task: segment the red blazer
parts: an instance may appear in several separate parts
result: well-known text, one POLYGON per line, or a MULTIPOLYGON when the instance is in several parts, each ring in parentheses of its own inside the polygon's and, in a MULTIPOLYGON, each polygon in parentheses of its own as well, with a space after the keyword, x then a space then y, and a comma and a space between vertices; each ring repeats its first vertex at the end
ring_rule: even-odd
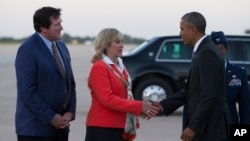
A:
MULTIPOLYGON (((142 101, 132 100, 127 100, 127 89, 124 84, 105 63, 101 59, 92 65, 89 75, 88 81, 88 85, 91 92, 92 102, 87 116, 86 125, 89 126, 109 127, 114 128, 124 128, 125 125, 126 115, 127 112, 131 113, 135 115, 139 115, 141 113, 143 105, 142 101)), ((128 76, 125 68, 122 75, 119 70, 112 63, 111 65, 112 69, 118 73, 119 75, 124 77, 127 82, 128 76)))

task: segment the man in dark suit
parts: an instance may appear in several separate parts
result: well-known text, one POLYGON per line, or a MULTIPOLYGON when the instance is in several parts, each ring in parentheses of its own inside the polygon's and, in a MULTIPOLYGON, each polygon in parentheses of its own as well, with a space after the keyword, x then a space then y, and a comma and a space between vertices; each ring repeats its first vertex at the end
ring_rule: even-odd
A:
POLYGON ((247 73, 245 69, 241 67, 231 64, 226 58, 227 53, 228 49, 228 46, 226 38, 223 32, 219 31, 220 32, 212 32, 211 35, 211 39, 217 46, 221 52, 221 53, 226 61, 225 60, 226 74, 226 88, 227 102, 231 117, 232 123, 233 124, 250 124, 250 96, 248 83, 247 78, 247 73), (237 107, 237 102, 238 104, 238 110, 237 107))
POLYGON ((61 37, 61 32, 63 28, 61 24, 62 21, 60 17, 61 13, 60 14, 61 9, 57 9, 52 7, 43 7, 35 12, 33 19, 34 28, 36 32, 23 43, 19 48, 17 52, 15 63, 17 83, 17 100, 15 120, 16 130, 18 141, 68 141, 69 126, 70 122, 75 119, 76 103, 75 81, 73 75, 70 56, 65 44, 59 40, 61 37))
POLYGON ((180 138, 184 141, 221 141, 228 140, 229 134, 229 129, 230 119, 229 112, 227 106, 226 100, 225 85, 225 75, 224 60, 218 49, 213 42, 209 39, 205 33, 206 23, 205 18, 200 13, 196 12, 191 12, 186 14, 181 18, 180 27, 180 35, 182 38, 185 45, 194 47, 193 49, 194 53, 191 64, 191 67, 189 72, 187 84, 185 89, 162 101, 158 103, 152 101, 152 104, 160 106, 167 116, 176 110, 176 109, 185 104, 186 114, 188 115, 183 115, 185 118, 183 122, 185 123, 183 131, 180 138))

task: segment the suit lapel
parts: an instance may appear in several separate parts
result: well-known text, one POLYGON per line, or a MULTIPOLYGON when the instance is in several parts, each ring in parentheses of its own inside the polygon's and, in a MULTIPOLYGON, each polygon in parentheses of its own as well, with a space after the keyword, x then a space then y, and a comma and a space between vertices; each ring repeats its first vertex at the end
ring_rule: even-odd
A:
POLYGON ((206 36, 201 42, 198 47, 196 51, 196 56, 198 56, 200 51, 201 51, 203 47, 206 47, 204 45, 207 41, 208 38, 206 36))
POLYGON ((124 68, 122 74, 118 69, 113 63, 111 66, 114 71, 122 78, 127 81, 125 82, 128 82, 128 77, 126 73, 126 71, 124 68))
POLYGON ((38 42, 39 42, 38 47, 39 50, 45 55, 48 60, 49 58, 50 63, 51 62, 56 68, 57 66, 56 62, 52 54, 49 49, 48 49, 46 45, 39 35, 37 34, 36 34, 38 42))
MULTIPOLYGON (((46 57, 52 64, 56 69, 58 73, 61 73, 59 74, 63 77, 55 60, 50 50, 49 50, 44 42, 38 34, 35 34, 38 41, 39 42, 38 47, 38 48, 46 57)), ((67 78, 67 64, 65 60, 65 56, 63 55, 61 47, 60 48, 59 44, 56 43, 57 46, 61 56, 62 60, 64 64, 66 76, 67 78)))

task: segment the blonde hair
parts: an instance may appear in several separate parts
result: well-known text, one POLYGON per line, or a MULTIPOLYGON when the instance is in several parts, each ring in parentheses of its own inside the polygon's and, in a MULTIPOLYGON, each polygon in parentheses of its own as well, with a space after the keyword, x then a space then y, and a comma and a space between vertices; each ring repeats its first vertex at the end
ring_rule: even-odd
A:
POLYGON ((120 38, 121 37, 123 37, 121 32, 118 30, 114 28, 105 28, 101 30, 98 34, 95 39, 95 53, 92 58, 91 61, 93 63, 101 59, 102 59, 102 55, 105 54, 106 54, 106 49, 111 43, 111 42, 116 40, 120 38))

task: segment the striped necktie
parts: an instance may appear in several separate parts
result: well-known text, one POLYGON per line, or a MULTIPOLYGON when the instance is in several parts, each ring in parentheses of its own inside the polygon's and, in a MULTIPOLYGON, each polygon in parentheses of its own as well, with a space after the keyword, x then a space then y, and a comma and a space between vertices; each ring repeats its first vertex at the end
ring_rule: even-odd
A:
POLYGON ((54 42, 52 44, 52 49, 53 55, 57 64, 62 75, 65 80, 66 80, 65 72, 60 58, 58 52, 57 48, 54 42))

